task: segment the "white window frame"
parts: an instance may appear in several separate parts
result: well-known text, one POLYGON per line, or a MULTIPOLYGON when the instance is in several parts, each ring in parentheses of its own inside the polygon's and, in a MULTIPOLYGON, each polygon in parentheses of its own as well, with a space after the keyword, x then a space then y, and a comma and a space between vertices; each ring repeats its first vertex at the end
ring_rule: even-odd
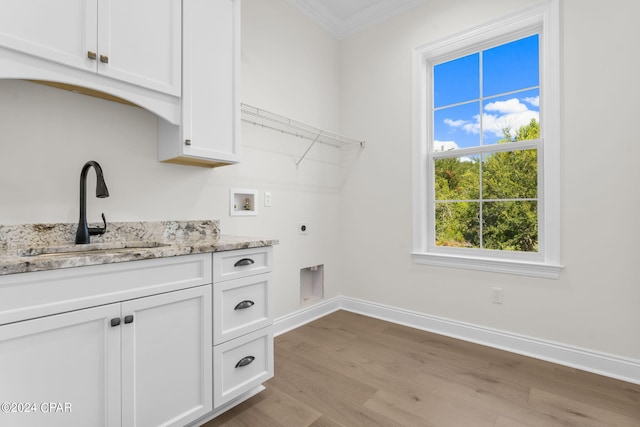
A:
POLYGON ((560 263, 560 141, 559 0, 548 0, 539 5, 439 41, 415 48, 413 54, 413 227, 413 244, 412 257, 416 263, 422 264, 550 278, 558 278, 563 267, 560 263), (432 71, 434 63, 442 63, 444 58, 453 59, 532 34, 539 33, 540 53, 540 139, 537 143, 539 170, 538 197, 539 245, 537 253, 529 253, 476 249, 439 247, 435 245, 434 180, 434 172, 430 162, 430 135, 432 131, 431 115, 432 71))

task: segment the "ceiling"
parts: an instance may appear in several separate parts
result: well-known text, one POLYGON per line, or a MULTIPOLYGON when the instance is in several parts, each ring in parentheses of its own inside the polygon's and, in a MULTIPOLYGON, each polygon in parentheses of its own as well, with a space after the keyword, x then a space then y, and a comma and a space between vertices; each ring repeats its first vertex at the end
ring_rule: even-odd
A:
POLYGON ((341 40, 416 6, 429 0, 286 0, 291 4, 313 20, 321 27, 336 38, 341 40))

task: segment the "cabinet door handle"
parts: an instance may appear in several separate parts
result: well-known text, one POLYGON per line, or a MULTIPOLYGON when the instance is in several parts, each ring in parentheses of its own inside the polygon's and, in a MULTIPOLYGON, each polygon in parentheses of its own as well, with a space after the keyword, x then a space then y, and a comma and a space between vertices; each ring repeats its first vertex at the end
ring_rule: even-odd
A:
POLYGON ((249 300, 245 300, 243 301, 242 301, 235 306, 234 310, 240 310, 249 308, 254 305, 254 302, 249 300))
POLYGON ((185 145, 190 146, 191 144, 191 140, 189 139, 185 139, 185 145))
POLYGON ((97 59, 97 55, 96 52, 90 51, 87 52, 87 57, 92 60, 96 60, 97 59))
POLYGON ((129 324, 133 322, 134 318, 134 316, 132 315, 127 315, 126 317, 125 315, 124 322, 125 324, 129 324))
POLYGON ((109 57, 105 55, 100 55, 100 62, 105 63, 109 63, 109 57))
POLYGON ((238 368, 246 366, 252 363, 255 359, 255 357, 253 356, 247 356, 239 360, 235 366, 235 368, 238 368))
POLYGON ((110 322, 111 327, 115 327, 120 325, 121 321, 121 319, 119 318, 112 318, 110 322))
POLYGON ((244 258, 242 259, 241 259, 234 264, 234 267, 245 266, 251 265, 254 264, 254 260, 248 258, 244 258))

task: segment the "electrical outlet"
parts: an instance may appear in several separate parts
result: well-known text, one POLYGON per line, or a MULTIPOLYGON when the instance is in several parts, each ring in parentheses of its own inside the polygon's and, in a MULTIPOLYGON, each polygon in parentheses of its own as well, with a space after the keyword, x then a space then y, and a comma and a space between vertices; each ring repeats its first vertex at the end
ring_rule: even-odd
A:
POLYGON ((503 304, 503 288, 496 287, 492 287, 492 303, 499 304, 503 304))
POLYGON ((304 235, 308 234, 309 230, 308 224, 305 222, 300 222, 298 226, 298 233, 302 235, 304 235))
POLYGON ((269 192, 265 192, 264 195, 264 206, 267 207, 271 207, 271 193, 269 192))

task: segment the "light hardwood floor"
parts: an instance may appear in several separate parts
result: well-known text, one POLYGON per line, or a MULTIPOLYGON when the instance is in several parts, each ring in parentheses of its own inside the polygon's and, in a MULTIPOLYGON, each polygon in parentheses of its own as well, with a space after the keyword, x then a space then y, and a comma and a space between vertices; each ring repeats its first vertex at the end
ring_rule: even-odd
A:
POLYGON ((241 426, 255 427, 270 426, 302 427, 307 426, 495 426, 627 426, 640 427, 640 386, 534 359, 386 322, 344 311, 339 311, 275 338, 275 377, 265 383, 266 390, 204 426, 241 426))

